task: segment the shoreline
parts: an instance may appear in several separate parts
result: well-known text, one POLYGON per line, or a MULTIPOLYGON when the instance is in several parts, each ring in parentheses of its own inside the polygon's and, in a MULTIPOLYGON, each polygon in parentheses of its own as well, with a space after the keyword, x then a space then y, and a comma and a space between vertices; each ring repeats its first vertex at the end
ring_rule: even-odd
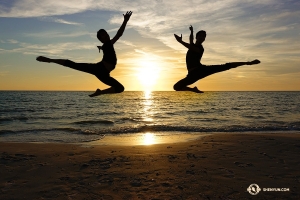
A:
POLYGON ((201 140, 201 138, 214 135, 224 135, 229 134, 246 135, 250 134, 251 135, 265 135, 263 134, 272 135, 282 135, 295 134, 300 136, 300 131, 265 131, 259 132, 261 131, 252 132, 196 132, 192 133, 192 132, 187 133, 183 132, 177 132, 173 134, 169 132, 154 132, 136 133, 132 133, 116 135, 109 134, 104 136, 102 139, 83 143, 72 143, 75 144, 81 144, 84 146, 93 146, 98 145, 103 146, 101 145, 108 146, 142 146, 162 144, 167 144, 182 143, 191 142, 195 140, 201 140))
POLYGON ((176 142, 148 145, 137 145, 133 146, 119 145, 91 145, 44 143, 18 143, 0 142, 0 199, 20 199, 24 198, 31 199, 53 198, 58 199, 123 199, 217 199, 249 199, 253 196, 246 191, 250 184, 256 183, 262 188, 290 188, 288 192, 274 192, 260 191, 254 198, 267 199, 300 199, 300 161, 299 157, 300 145, 300 133, 272 133, 219 133, 202 136, 198 138, 183 142, 176 142))
POLYGON ((277 131, 261 131, 229 132, 191 132, 173 131, 175 132, 167 131, 143 132, 135 133, 113 134, 102 134, 101 138, 89 141, 77 142, 50 141, 27 141, 5 140, 0 141, 0 145, 1 143, 22 144, 55 144, 76 145, 89 147, 90 146, 139 146, 143 146, 160 144, 164 144, 183 143, 191 141, 200 139, 207 136, 214 135, 228 135, 232 134, 245 135, 263 135, 267 134, 276 135, 289 135, 291 134, 300 135, 300 130, 292 130, 288 131, 280 130, 281 131, 275 130, 277 131))

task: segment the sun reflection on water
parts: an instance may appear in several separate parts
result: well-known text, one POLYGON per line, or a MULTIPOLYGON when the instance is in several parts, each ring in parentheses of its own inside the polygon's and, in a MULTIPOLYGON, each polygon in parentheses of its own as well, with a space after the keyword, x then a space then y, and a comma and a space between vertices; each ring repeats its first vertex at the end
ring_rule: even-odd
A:
POLYGON ((143 102, 143 116, 144 114, 143 118, 145 122, 152 122, 153 120, 154 119, 150 116, 153 114, 152 109, 153 108, 152 93, 151 91, 144 91, 144 96, 145 100, 143 102))
POLYGON ((145 133, 142 138, 142 144, 145 145, 149 145, 156 144, 156 139, 154 134, 150 133, 145 133))
POLYGON ((145 99, 149 100, 150 98, 151 100, 152 95, 152 91, 148 90, 146 90, 145 92, 144 90, 144 95, 145 99))

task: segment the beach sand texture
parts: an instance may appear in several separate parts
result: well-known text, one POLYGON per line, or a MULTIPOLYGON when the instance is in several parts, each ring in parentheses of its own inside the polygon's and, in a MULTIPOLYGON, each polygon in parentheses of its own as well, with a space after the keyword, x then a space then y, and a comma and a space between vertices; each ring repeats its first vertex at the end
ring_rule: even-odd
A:
POLYGON ((256 133, 244 134, 225 133, 209 135, 196 140, 180 143, 161 144, 145 146, 84 146, 69 144, 23 143, 0 143, 0 199, 300 199, 300 134, 260 134, 256 133), (289 188, 288 192, 272 192, 260 191, 255 197, 246 190, 252 182, 258 184, 260 188, 289 188))

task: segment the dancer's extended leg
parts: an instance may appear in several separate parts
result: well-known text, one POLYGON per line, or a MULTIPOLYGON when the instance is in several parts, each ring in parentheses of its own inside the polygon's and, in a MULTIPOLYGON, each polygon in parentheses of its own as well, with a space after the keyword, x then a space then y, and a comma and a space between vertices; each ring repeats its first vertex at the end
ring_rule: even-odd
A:
POLYGON ((104 94, 120 93, 124 91, 124 86, 115 79, 111 77, 109 72, 103 64, 102 62, 96 64, 84 63, 76 63, 72 61, 64 59, 51 59, 46 57, 40 56, 36 58, 38 59, 37 60, 41 62, 54 63, 68 67, 77 70, 95 75, 100 81, 107 85, 111 86, 111 87, 104 90, 97 89, 93 94, 92 94, 88 96, 92 97, 104 94))
POLYGON ((179 91, 189 91, 199 93, 204 93, 201 91, 196 87, 192 88, 186 86, 190 85, 203 78, 216 73, 228 70, 232 68, 234 68, 245 65, 253 65, 258 64, 261 62, 258 60, 252 60, 254 61, 246 62, 233 62, 220 65, 204 66, 202 66, 189 73, 185 78, 179 81, 173 86, 174 90, 179 91))
POLYGON ((109 75, 102 74, 98 74, 100 75, 96 75, 98 79, 107 85, 111 86, 111 87, 104 90, 97 89, 93 94, 92 94, 88 96, 92 97, 105 94, 120 93, 124 91, 124 86, 115 79, 109 76, 111 75, 107 74, 109 75))
POLYGON ((77 63, 67 59, 53 59, 42 56, 38 56, 36 60, 41 62, 54 63, 64 66, 80 71, 92 74, 95 74, 97 69, 96 64, 88 63, 77 63))
POLYGON ((182 79, 179 81, 173 86, 174 90, 179 91, 189 91, 197 93, 203 93, 203 92, 199 90, 196 86, 193 88, 187 86, 190 85, 197 81, 199 79, 197 78, 192 78, 188 76, 183 79, 182 79))
POLYGON ((98 89, 92 94, 88 96, 92 97, 104 94, 120 93, 124 91, 124 86, 115 79, 110 76, 110 73, 106 68, 102 62, 99 62, 97 66, 98 70, 94 75, 102 82, 107 85, 112 87, 102 90, 98 89))
POLYGON ((205 66, 200 72, 200 73, 198 71, 198 74, 203 74, 201 75, 199 77, 199 79, 201 79, 205 77, 216 73, 221 72, 234 68, 245 65, 253 65, 258 64, 261 62, 258 60, 252 60, 254 61, 246 62, 232 62, 224 64, 218 65, 205 66))
POLYGON ((66 59, 53 59, 42 56, 38 56, 36 59, 37 61, 50 63, 54 63, 62 65, 64 65, 66 61, 66 59))
POLYGON ((232 68, 233 68, 245 65, 253 65, 261 63, 260 62, 260 61, 256 59, 257 60, 255 60, 248 62, 232 62, 227 64, 230 64, 232 68))

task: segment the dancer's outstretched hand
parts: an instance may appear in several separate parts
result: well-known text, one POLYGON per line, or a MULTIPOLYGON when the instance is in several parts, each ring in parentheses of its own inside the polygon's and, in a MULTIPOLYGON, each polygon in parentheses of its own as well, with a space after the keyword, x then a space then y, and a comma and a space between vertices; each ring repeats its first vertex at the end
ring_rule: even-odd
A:
POLYGON ((181 42, 182 40, 182 33, 180 37, 178 35, 174 34, 175 37, 178 42, 181 42))
POLYGON ((102 49, 102 46, 97 46, 98 50, 99 48, 99 52, 100 54, 100 50, 102 49))
POLYGON ((129 21, 130 18, 132 14, 132 11, 127 11, 125 15, 123 13, 124 19, 124 21, 129 21))
POLYGON ((191 24, 189 28, 191 32, 193 32, 193 28, 191 24))

